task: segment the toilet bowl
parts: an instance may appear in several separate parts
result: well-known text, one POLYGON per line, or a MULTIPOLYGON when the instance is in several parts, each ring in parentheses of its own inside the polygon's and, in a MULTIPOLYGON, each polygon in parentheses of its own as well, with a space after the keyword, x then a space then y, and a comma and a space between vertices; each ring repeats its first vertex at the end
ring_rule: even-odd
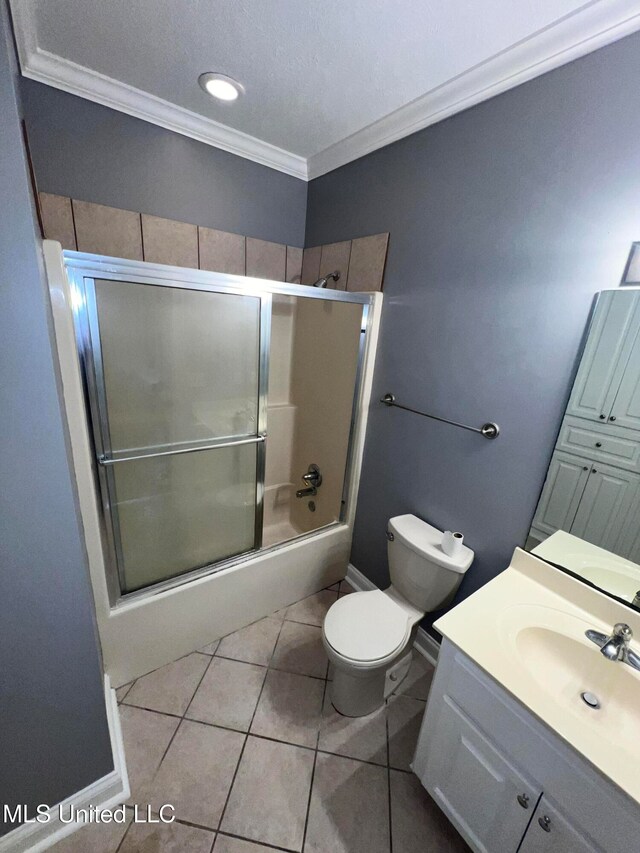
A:
POLYGON ((465 546, 455 557, 447 556, 441 548, 442 532, 411 514, 390 519, 387 533, 389 570, 392 583, 387 589, 353 593, 338 599, 329 609, 323 622, 323 643, 332 666, 332 678, 329 686, 331 703, 343 715, 356 717, 371 713, 379 707, 407 674, 411 659, 411 650, 420 619, 428 612, 446 606, 454 596, 463 577, 473 560, 473 551, 465 546))

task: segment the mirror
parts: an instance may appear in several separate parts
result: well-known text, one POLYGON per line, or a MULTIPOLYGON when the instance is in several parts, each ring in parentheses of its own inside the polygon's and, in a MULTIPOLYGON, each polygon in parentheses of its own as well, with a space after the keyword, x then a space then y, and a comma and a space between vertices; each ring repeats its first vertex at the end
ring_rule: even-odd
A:
POLYGON ((527 540, 527 549, 629 605, 640 607, 640 288, 624 288, 602 292, 598 297, 580 363, 527 540))

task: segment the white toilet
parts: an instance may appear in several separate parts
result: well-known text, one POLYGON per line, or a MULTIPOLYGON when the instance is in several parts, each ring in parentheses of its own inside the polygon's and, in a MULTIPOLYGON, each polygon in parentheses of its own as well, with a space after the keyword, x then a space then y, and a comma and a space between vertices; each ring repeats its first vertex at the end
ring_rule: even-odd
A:
POLYGON ((377 709, 407 674, 411 661, 411 650, 420 619, 428 612, 444 607, 451 601, 474 557, 473 551, 464 545, 458 556, 450 557, 441 548, 443 533, 415 516, 409 514, 390 519, 387 534, 388 541, 387 550, 391 584, 387 589, 353 593, 338 599, 327 612, 323 626, 323 642, 332 666, 330 696, 333 706, 344 715, 354 717, 366 715, 377 709))

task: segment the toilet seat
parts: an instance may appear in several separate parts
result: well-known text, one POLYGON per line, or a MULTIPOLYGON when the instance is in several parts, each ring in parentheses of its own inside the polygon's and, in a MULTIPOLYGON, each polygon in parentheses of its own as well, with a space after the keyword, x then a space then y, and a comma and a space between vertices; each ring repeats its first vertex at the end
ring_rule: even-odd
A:
POLYGON ((326 615, 323 626, 325 640, 337 655, 344 659, 363 666, 380 664, 394 656, 407 643, 414 621, 409 613, 382 591, 373 590, 349 594, 337 600, 330 608, 326 615))

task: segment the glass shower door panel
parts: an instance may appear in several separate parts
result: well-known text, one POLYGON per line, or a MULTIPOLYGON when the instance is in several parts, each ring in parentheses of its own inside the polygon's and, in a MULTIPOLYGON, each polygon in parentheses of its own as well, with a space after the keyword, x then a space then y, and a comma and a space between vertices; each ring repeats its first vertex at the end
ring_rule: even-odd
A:
POLYGON ((115 517, 117 521, 117 548, 122 592, 130 592, 253 549, 255 541, 255 516, 257 444, 249 444, 157 457, 143 457, 112 466, 115 517))
POLYGON ((114 457, 205 443, 224 437, 257 434, 259 391, 260 301, 259 297, 119 281, 95 280, 94 326, 98 325, 108 431, 103 440, 114 457))

